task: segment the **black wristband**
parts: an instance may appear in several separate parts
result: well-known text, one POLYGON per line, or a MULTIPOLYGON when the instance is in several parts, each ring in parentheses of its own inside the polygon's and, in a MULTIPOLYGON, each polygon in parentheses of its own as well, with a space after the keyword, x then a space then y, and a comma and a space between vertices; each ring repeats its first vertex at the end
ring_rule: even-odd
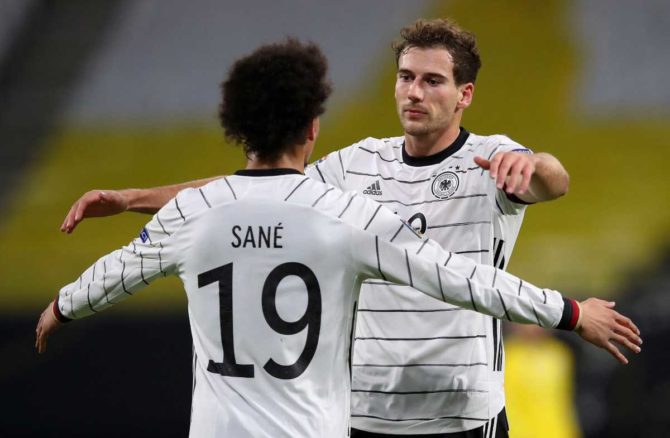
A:
POLYGON ((580 313, 580 309, 576 301, 568 298, 563 297, 564 305, 563 313, 560 321, 556 328, 558 329, 571 331, 575 329, 577 324, 579 320, 580 313))

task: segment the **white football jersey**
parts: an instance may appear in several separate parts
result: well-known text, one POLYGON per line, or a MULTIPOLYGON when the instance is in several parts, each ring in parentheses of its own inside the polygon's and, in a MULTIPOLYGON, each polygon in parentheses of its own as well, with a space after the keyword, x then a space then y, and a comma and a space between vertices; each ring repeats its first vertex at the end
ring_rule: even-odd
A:
POLYGON ((361 282, 371 277, 414 286, 435 298, 427 299, 434 305, 438 299, 516 321, 554 327, 571 318, 575 305, 554 291, 539 289, 490 266, 476 265, 472 260, 444 251, 430 239, 420 236, 389 210, 355 193, 346 193, 291 170, 278 169, 258 171, 242 171, 199 188, 184 190, 159 211, 132 243, 98 260, 75 281, 62 289, 54 306, 58 317, 80 318, 102 310, 134 294, 154 279, 168 275, 178 275, 185 285, 194 349, 194 387, 190 436, 195 437, 346 437, 349 431, 350 403, 349 347, 354 309, 361 282))
MULTIPOLYGON (((366 282, 361 291, 355 334, 353 362, 352 427, 375 432, 399 434, 434 434, 469 430, 479 426, 498 414, 504 405, 504 356, 500 323, 497 319, 433 300, 411 288, 376 280, 366 282)), ((478 155, 489 159, 499 151, 531 152, 503 135, 479 136, 462 129, 458 138, 449 148, 433 156, 421 158, 412 157, 403 152, 404 137, 381 139, 369 138, 329 155, 308 168, 306 174, 345 190, 352 190, 385 205, 411 224, 416 230, 439 243, 443 248, 481 263, 504 269, 509 259, 522 222, 525 204, 511 201, 488 174, 474 163, 473 158, 478 155)))

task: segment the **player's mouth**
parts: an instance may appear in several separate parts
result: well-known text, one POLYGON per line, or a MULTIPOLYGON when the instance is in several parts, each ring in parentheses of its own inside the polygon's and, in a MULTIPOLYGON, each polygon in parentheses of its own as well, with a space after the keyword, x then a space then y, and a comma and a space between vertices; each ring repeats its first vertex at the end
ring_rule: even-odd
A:
POLYGON ((408 117, 413 118, 417 118, 422 117, 428 114, 428 112, 422 109, 414 107, 406 107, 402 109, 404 110, 403 111, 408 117))

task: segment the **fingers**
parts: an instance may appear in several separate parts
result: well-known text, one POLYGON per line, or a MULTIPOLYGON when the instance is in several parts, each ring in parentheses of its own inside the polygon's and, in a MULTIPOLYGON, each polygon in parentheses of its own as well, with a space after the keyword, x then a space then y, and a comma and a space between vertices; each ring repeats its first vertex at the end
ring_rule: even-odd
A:
POLYGON ((104 192, 98 191, 92 191, 84 195, 78 202, 75 211, 73 219, 72 229, 74 229, 84 218, 89 207, 95 204, 104 203, 106 199, 104 192))
POLYGON ((61 228, 61 230, 69 235, 84 218, 88 209, 95 204, 105 202, 107 197, 106 193, 101 191, 89 191, 76 201, 71 208, 66 216, 61 228))
POLYGON ((507 193, 511 194, 517 192, 519 188, 523 183, 523 173, 526 167, 526 163, 518 161, 511 166, 509 170, 509 174, 506 179, 504 186, 507 193))
POLYGON ((41 331, 41 327, 44 315, 44 313, 42 312, 38 321, 38 323, 35 330, 35 336, 36 334, 35 341, 35 348, 38 348, 39 338, 41 331))
POLYGON ((630 338, 620 334, 615 333, 615 334, 611 336, 611 340, 616 342, 620 345, 635 353, 639 353, 641 350, 641 348, 630 340, 630 338))
POLYGON ((534 170, 529 166, 525 166, 521 173, 522 175, 522 181, 519 187, 518 192, 518 193, 522 194, 526 192, 528 189, 530 185, 531 179, 534 172, 534 170))
POLYGON ((48 337, 55 331, 58 330, 61 324, 56 318, 52 309, 53 303, 52 301, 42 313, 39 320, 36 330, 36 337, 35 346, 40 354, 46 351, 47 341, 48 337))
POLYGON ((37 342, 37 350, 39 354, 43 354, 46 350, 47 344, 47 336, 42 332, 38 335, 37 342))
MULTIPOLYGON (((513 177, 510 173, 511 168, 514 163, 511 159, 500 159, 495 176, 491 175, 496 178, 496 186, 498 189, 502 189, 506 181, 509 177, 510 182, 512 182, 513 177)), ((494 159, 499 157, 502 154, 498 154, 494 159)), ((504 158, 506 157, 503 155, 504 158)))
MULTIPOLYGON (((510 152, 502 152, 495 155, 488 163, 490 177, 496 180, 496 185, 498 189, 504 188, 507 193, 516 193, 521 194, 525 193, 530 185, 532 177, 535 171, 535 166, 530 156, 525 154, 510 152)), ((482 158, 478 157, 474 160, 481 168, 487 168, 482 165, 485 160, 482 158)))
POLYGON ((60 229, 62 232, 66 232, 69 234, 72 230, 73 229, 71 223, 79 201, 79 200, 73 204, 66 216, 62 224, 60 229))
POLYGON ((620 362, 625 365, 629 364, 628 363, 628 360, 618 349, 612 342, 608 341, 605 346, 605 349, 620 362))
POLYGON ((45 312, 42 312, 36 328, 36 334, 35 347, 40 355, 46 350, 46 343, 44 327, 45 321, 45 312))
POLYGON ((86 218, 110 216, 124 212, 127 208, 127 202, 120 192, 110 191, 93 190, 86 193, 75 202, 66 216, 61 228, 62 232, 71 233, 76 227, 76 226, 86 218))
POLYGON ((487 160, 480 156, 476 156, 474 159, 474 162, 483 169, 485 170, 489 170, 491 165, 491 161, 487 160))
MULTIPOLYGON (((622 315, 617 312, 615 312, 615 318, 616 322, 632 330, 635 334, 639 336, 641 333, 639 329, 630 318, 626 317, 622 315)), ((640 338, 640 343, 641 345, 642 341, 640 338)))
POLYGON ((599 347, 604 348, 622 364, 628 364, 628 359, 622 354, 617 345, 636 353, 640 353, 642 341, 638 327, 627 317, 620 314, 614 310, 615 302, 602 300, 594 298, 590 298, 582 302, 583 318, 580 334, 584 339, 599 347))

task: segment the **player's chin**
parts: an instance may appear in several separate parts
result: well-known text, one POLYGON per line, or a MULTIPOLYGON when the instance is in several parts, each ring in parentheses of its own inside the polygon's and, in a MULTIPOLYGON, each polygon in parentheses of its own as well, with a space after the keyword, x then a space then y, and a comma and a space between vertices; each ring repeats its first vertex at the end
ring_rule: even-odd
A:
POLYGON ((424 122, 419 122, 406 119, 402 121, 403 129, 405 133, 410 135, 417 136, 425 135, 431 132, 430 127, 424 122))

